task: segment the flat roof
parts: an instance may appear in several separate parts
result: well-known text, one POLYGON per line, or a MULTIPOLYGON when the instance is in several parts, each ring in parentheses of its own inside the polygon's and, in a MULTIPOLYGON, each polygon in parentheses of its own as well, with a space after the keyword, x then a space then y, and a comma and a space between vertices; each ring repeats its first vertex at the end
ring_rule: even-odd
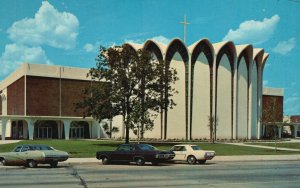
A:
POLYGON ((284 96, 284 89, 282 88, 263 88, 263 95, 276 96, 284 96))
POLYGON ((71 67, 55 65, 38 64, 34 64, 24 63, 12 73, 3 80, 0 83, 0 91, 1 91, 16 81, 24 76, 36 76, 43 77, 60 78, 67 79, 80 80, 84 80, 88 81, 92 79, 86 76, 90 69, 84 68, 71 67))

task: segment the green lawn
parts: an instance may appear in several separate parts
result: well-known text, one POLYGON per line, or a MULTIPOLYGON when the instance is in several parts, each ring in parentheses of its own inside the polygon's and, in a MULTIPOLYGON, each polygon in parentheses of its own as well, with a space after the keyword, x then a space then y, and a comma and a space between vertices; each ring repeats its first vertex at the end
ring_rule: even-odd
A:
MULTIPOLYGON (((84 140, 35 140, 32 141, 26 140, 18 143, 12 144, 8 144, 0 145, 0 152, 4 152, 11 151, 16 145, 25 144, 43 144, 48 145, 60 150, 66 151, 71 154, 71 157, 95 157, 96 151, 105 150, 114 150, 117 146, 124 142, 114 141, 100 140, 96 141, 84 140)), ((274 150, 265 149, 240 146, 218 143, 219 144, 203 143, 197 143, 193 142, 202 148, 206 150, 212 150, 216 151, 217 155, 221 156, 240 155, 267 155, 290 154, 300 154, 300 152, 295 152, 279 151, 275 152, 274 150)), ((150 143, 158 148, 163 150, 167 150, 171 148, 175 143, 150 143)))
MULTIPOLYGON (((276 143, 277 148, 278 147, 287 148, 296 149, 300 149, 300 143, 276 143)), ((250 146, 250 144, 253 145, 257 145, 268 146, 275 147, 275 142, 273 143, 249 143, 250 146)))

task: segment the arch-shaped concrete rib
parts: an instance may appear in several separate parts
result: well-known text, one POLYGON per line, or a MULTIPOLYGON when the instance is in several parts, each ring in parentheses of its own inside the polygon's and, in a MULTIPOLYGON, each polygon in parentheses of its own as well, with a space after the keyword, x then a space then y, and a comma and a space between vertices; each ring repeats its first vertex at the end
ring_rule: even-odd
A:
POLYGON ((263 71, 266 63, 269 57, 269 54, 268 53, 264 53, 263 59, 262 62, 262 71, 263 71))
POLYGON ((202 52, 198 50, 197 49, 202 47, 203 45, 204 50, 202 50, 208 52, 205 54, 206 56, 210 54, 211 54, 211 57, 207 57, 209 60, 210 58, 211 67, 215 56, 215 54, 213 46, 209 40, 205 38, 194 43, 188 47, 189 53, 191 54, 191 58, 192 62, 190 63, 194 63, 200 54, 202 52))
POLYGON ((181 56, 184 62, 188 64, 189 56, 188 50, 186 46, 180 39, 176 38, 172 40, 167 47, 165 56, 165 60, 169 62, 171 61, 175 53, 178 52, 181 56))
MULTIPOLYGON (((215 53, 216 60, 218 59, 219 55, 221 55, 220 53, 223 49, 228 48, 233 62, 232 62, 234 67, 236 67, 235 62, 236 64, 237 55, 235 46, 233 42, 231 41, 223 41, 225 42, 215 43, 213 45, 215 53)), ((217 64, 218 67, 218 62, 216 62, 217 64)))
POLYGON ((163 60, 164 57, 163 52, 161 46, 161 44, 159 44, 155 41, 150 39, 151 40, 147 40, 144 45, 143 48, 143 49, 148 50, 154 53, 155 54, 159 61, 163 60))
POLYGON ((134 43, 130 42, 126 42, 126 43, 123 44, 125 45, 129 45, 133 50, 137 51, 143 48, 143 45, 141 44, 134 43))
POLYGON ((227 46, 228 46, 232 53, 235 57, 236 59, 236 49, 234 43, 231 41, 223 41, 225 42, 214 43, 213 45, 215 53, 216 57, 217 56, 221 49, 227 46))
POLYGON ((211 43, 208 39, 205 38, 197 41, 193 44, 188 47, 190 53, 191 59, 191 67, 190 71, 191 75, 190 76, 192 81, 190 83, 190 138, 201 138, 207 135, 209 130, 206 127, 207 119, 207 115, 212 115, 212 109, 213 102, 212 104, 213 97, 212 99, 213 91, 213 77, 212 72, 215 55, 214 53, 214 49, 211 43), (206 90, 202 90, 200 86, 204 86, 208 86, 206 90), (206 59, 201 59, 201 53, 203 53, 206 59), (199 57, 200 57, 198 64, 197 62, 199 57))
POLYGON ((236 67, 236 60, 237 58, 236 49, 232 41, 228 41, 213 44, 215 51, 215 76, 214 74, 215 80, 215 109, 214 107, 215 113, 215 117, 217 117, 219 122, 223 126, 219 126, 219 136, 217 133, 217 137, 222 138, 233 138, 234 134, 235 134, 233 129, 234 123, 234 103, 235 103, 233 99, 235 95, 234 92, 235 87, 234 82, 234 75, 236 67), (224 64, 223 68, 220 69, 219 65, 223 62, 222 59, 223 55, 227 56, 229 67, 224 64), (227 66, 230 70, 225 70, 227 66), (226 114, 225 111, 231 112, 226 114))
MULTIPOLYGON (((243 56, 245 52, 246 54, 246 58, 247 56, 246 62, 249 64, 247 65, 249 69, 249 65, 250 66, 253 59, 253 46, 250 44, 247 44, 243 45, 238 45, 236 46, 237 58, 238 62, 242 56, 242 54, 243 56)), ((239 61, 238 63, 237 61, 237 67, 238 65, 239 61)))
POLYGON ((258 67, 261 67, 262 66, 262 62, 264 54, 264 49, 258 48, 254 48, 253 51, 253 62, 256 62, 258 67))
MULTIPOLYGON (((188 87, 189 75, 189 55, 188 50, 185 44, 179 39, 173 39, 167 47, 166 53, 164 58, 166 62, 168 67, 176 68, 178 75, 181 75, 182 79, 177 82, 175 87, 176 87, 179 94, 175 96, 178 98, 176 99, 174 95, 174 100, 178 101, 176 107, 171 110, 164 113, 165 138, 170 137, 168 138, 173 138, 178 137, 188 139, 188 91, 189 85, 188 87), (171 63, 173 60, 179 62, 174 56, 177 52, 181 58, 180 63, 171 63), (170 135, 170 128, 168 122, 172 125, 172 128, 177 129, 177 132, 173 132, 170 135), (183 111, 185 112, 183 117, 183 111), (184 127, 182 126, 184 123, 184 127)), ((168 94, 166 92, 165 96, 168 98, 168 94)))
POLYGON ((235 83, 236 90, 234 94, 235 96, 236 94, 236 100, 234 101, 236 110, 236 125, 234 133, 237 139, 243 139, 248 138, 249 132, 248 121, 249 107, 248 109, 249 103, 248 104, 249 98, 249 89, 250 69, 250 65, 252 65, 253 53, 253 49, 252 45, 248 44, 244 45, 238 45, 236 46, 237 56, 237 69, 236 67, 237 73, 235 83))

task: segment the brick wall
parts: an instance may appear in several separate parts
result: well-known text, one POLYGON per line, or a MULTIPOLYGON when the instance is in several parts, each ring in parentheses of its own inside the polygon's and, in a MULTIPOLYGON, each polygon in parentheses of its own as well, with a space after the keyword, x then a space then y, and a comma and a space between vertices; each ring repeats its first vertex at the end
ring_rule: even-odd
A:
POLYGON ((27 115, 38 116, 59 116, 59 102, 60 102, 59 98, 60 90, 59 79, 57 78, 38 77, 34 76, 27 76, 27 115))
POLYGON ((73 80, 67 79, 51 78, 31 76, 27 76, 27 115, 38 116, 59 116, 61 111, 61 116, 83 117, 83 110, 75 110, 75 103, 77 103, 82 99, 83 95, 83 91, 90 83, 89 81, 73 80), (61 94, 61 99, 59 98, 61 94))
POLYGON ((76 110, 75 112, 75 103, 77 103, 81 101, 83 97, 83 90, 92 83, 88 81, 72 80, 66 79, 62 79, 61 82, 61 91, 62 103, 61 110, 62 116, 77 116, 82 117, 83 115, 83 110, 76 110))
POLYGON ((290 116, 290 119, 291 123, 300 123, 300 115, 292 115, 294 116, 290 116))
POLYGON ((24 77, 22 77, 7 87, 7 114, 10 115, 24 115, 24 81, 25 81, 24 77))
POLYGON ((262 121, 265 122, 282 122, 283 120, 283 96, 277 96, 263 95, 262 102, 262 121))
MULTIPOLYGON (((65 79, 31 76, 27 76, 26 79, 27 86, 26 90, 27 108, 26 108, 28 116, 59 116, 61 111, 61 116, 72 116, 83 117, 83 110, 81 109, 75 111, 75 104, 79 102, 82 98, 84 89, 92 83, 90 81, 86 81, 65 79)), ((24 111, 25 101, 24 103, 25 93, 24 94, 25 89, 24 84, 25 80, 24 76, 7 87, 7 111, 8 115, 25 115, 24 111)), ((2 102, 0 99, 0 113, 2 116, 2 102)))

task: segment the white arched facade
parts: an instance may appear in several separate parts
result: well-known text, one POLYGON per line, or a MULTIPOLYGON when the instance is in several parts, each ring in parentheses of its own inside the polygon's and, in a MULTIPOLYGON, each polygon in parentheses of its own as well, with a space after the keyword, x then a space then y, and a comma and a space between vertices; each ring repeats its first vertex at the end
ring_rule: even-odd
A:
POLYGON ((257 128, 258 120, 258 87, 257 81, 258 83, 257 72, 257 64, 255 59, 251 65, 251 77, 249 91, 250 96, 249 97, 249 105, 250 115, 249 113, 250 134, 249 138, 253 139, 256 138, 257 134, 257 132, 258 126, 257 128))
POLYGON ((220 139, 231 138, 231 134, 232 120, 231 122, 232 113, 231 98, 232 100, 231 85, 231 80, 232 78, 230 62, 228 56, 225 54, 223 54, 220 60, 219 65, 217 68, 217 79, 216 94, 217 92, 216 101, 216 116, 217 122, 216 133, 216 137, 220 139))
MULTIPOLYGON (((160 117, 160 113, 154 111, 150 111, 150 112, 153 116, 154 118, 155 116, 153 130, 151 131, 146 131, 144 134, 144 138, 154 138, 158 139, 162 138, 162 127, 161 118, 163 117, 160 117)), ((153 59, 153 60, 155 63, 159 63, 159 59, 158 58, 155 54, 156 53, 152 53, 153 59)))
POLYGON ((237 121, 236 128, 237 138, 239 139, 243 139, 247 138, 248 129, 247 131, 248 124, 247 120, 248 112, 248 73, 246 60, 243 56, 238 64, 237 87, 237 114, 237 121))
POLYGON ((173 57, 170 63, 170 68, 173 68, 177 70, 177 75, 179 79, 172 87, 177 88, 175 89, 179 92, 171 98, 175 101, 176 105, 173 108, 168 110, 168 118, 167 123, 168 121, 167 138, 170 139, 185 139, 186 135, 186 118, 185 111, 186 107, 185 98, 185 67, 184 62, 181 56, 178 52, 176 52, 173 57))
POLYGON ((193 106, 192 113, 193 111, 192 128, 192 138, 195 139, 205 138, 209 139, 210 134, 208 124, 208 119, 210 115, 210 69, 208 60, 204 53, 202 51, 198 57, 196 61, 194 66, 193 87, 193 106))
MULTIPOLYGON (((155 54, 156 61, 164 61, 168 62, 171 68, 175 68, 179 79, 173 86, 179 93, 171 97, 177 105, 173 109, 169 109, 161 114, 154 112, 157 116, 154 122, 154 127, 152 131, 145 132, 144 138, 181 139, 210 139, 210 131, 208 126, 210 115, 217 118, 216 139, 253 139, 260 138, 261 132, 259 122, 259 117, 261 112, 262 80, 262 65, 265 61, 263 49, 253 49, 252 45, 242 45, 236 46, 230 41, 212 44, 206 39, 200 40, 188 47, 179 39, 174 39, 167 46, 148 39, 144 46, 138 45, 133 45, 135 50, 145 48, 155 54)), ((135 138, 132 132, 130 138, 135 138)), ((117 136, 124 137, 124 133, 117 136)))

